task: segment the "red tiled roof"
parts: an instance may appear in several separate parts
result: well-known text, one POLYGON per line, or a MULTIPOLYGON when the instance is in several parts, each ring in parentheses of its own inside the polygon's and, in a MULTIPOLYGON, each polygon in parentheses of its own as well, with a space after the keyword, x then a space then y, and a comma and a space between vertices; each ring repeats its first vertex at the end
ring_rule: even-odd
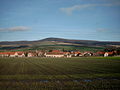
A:
POLYGON ((81 52, 77 51, 78 52, 74 52, 74 54, 81 54, 81 52))
POLYGON ((49 52, 45 54, 54 55, 64 55, 64 53, 63 52, 59 53, 49 52))
POLYGON ((8 54, 8 52, 0 52, 0 54, 8 54))
POLYGON ((111 55, 115 52, 105 52, 108 53, 110 55, 111 55))
POLYGON ((14 55, 16 53, 14 52, 9 52, 9 55, 14 55))
POLYGON ((31 52, 27 53, 30 54, 34 56, 37 56, 37 53, 31 52))
POLYGON ((97 54, 104 54, 106 53, 102 51, 98 51, 100 52, 97 52, 97 54))
POLYGON ((62 51, 58 50, 52 50, 53 53, 60 53, 62 51))
POLYGON ((65 54, 70 54, 70 52, 62 52, 65 54))
POLYGON ((25 54, 24 53, 24 52, 15 52, 19 55, 25 54))
POLYGON ((16 53, 14 52, 0 52, 0 54, 7 55, 14 55, 16 53))
POLYGON ((19 55, 21 55, 25 52, 0 52, 0 54, 7 55, 14 55, 16 53, 19 55))

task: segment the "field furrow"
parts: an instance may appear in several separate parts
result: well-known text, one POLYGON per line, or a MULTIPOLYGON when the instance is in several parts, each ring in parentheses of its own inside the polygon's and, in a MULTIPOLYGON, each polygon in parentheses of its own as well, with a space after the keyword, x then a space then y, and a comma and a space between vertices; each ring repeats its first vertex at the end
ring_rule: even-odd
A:
POLYGON ((106 57, 108 58, 100 57, 94 57, 86 58, 88 57, 82 58, 42 58, 37 57, 33 58, 0 58, 0 90, 46 90, 100 90, 119 90, 120 88, 119 86, 120 82, 120 69, 119 71, 120 65, 120 58, 118 57, 106 57))

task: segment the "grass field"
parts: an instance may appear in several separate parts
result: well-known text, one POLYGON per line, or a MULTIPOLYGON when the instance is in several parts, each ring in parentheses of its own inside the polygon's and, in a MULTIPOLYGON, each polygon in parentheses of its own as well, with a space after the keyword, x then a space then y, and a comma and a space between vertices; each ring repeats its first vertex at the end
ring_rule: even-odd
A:
POLYGON ((7 51, 5 50, 19 51, 23 51, 36 50, 59 50, 57 49, 62 50, 64 50, 62 49, 69 51, 74 50, 72 51, 77 50, 78 50, 82 52, 87 51, 95 52, 100 51, 102 51, 106 48, 101 46, 101 47, 84 46, 74 45, 33 45, 35 46, 28 47, 18 46, 16 47, 14 46, 0 47, 0 52, 7 51))
POLYGON ((37 57, 33 58, 7 58, 3 57, 5 58, 0 58, 0 90, 119 90, 120 88, 119 83, 120 85, 120 69, 119 71, 120 65, 120 57, 91 57, 71 58, 41 58, 37 57))

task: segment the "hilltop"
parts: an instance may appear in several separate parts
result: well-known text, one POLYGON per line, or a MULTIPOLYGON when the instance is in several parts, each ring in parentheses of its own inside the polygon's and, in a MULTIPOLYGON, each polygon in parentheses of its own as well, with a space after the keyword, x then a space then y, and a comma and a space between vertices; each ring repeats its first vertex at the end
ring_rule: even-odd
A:
POLYGON ((104 49, 106 47, 112 47, 110 46, 118 47, 120 46, 120 42, 107 41, 103 41, 87 40, 76 40, 72 39, 56 38, 45 38, 45 39, 33 41, 6 41, 0 42, 0 50, 9 50, 16 49, 14 50, 19 49, 26 49, 24 50, 29 49, 33 50, 38 49, 65 49, 69 50, 74 49, 83 49, 87 48, 89 50, 94 49, 92 48, 97 49, 104 49))

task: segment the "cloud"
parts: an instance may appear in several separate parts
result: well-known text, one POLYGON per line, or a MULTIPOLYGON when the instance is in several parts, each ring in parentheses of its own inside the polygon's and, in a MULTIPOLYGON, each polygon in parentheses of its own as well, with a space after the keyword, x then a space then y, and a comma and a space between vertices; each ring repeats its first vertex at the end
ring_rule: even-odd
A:
POLYGON ((97 5, 95 4, 86 4, 84 5, 75 5, 71 7, 65 8, 60 8, 60 10, 68 14, 69 15, 71 15, 73 11, 78 10, 82 10, 80 9, 91 7, 92 5, 92 7, 97 5))
POLYGON ((69 15, 72 15, 73 11, 85 9, 85 8, 96 7, 104 6, 105 7, 118 6, 120 5, 120 2, 116 2, 118 3, 114 3, 104 4, 85 4, 81 5, 83 4, 79 5, 75 5, 70 7, 64 8, 60 8, 61 11, 69 15))
POLYGON ((4 28, 0 28, 0 31, 25 31, 31 29, 29 27, 21 26, 16 26, 16 27, 4 28))

